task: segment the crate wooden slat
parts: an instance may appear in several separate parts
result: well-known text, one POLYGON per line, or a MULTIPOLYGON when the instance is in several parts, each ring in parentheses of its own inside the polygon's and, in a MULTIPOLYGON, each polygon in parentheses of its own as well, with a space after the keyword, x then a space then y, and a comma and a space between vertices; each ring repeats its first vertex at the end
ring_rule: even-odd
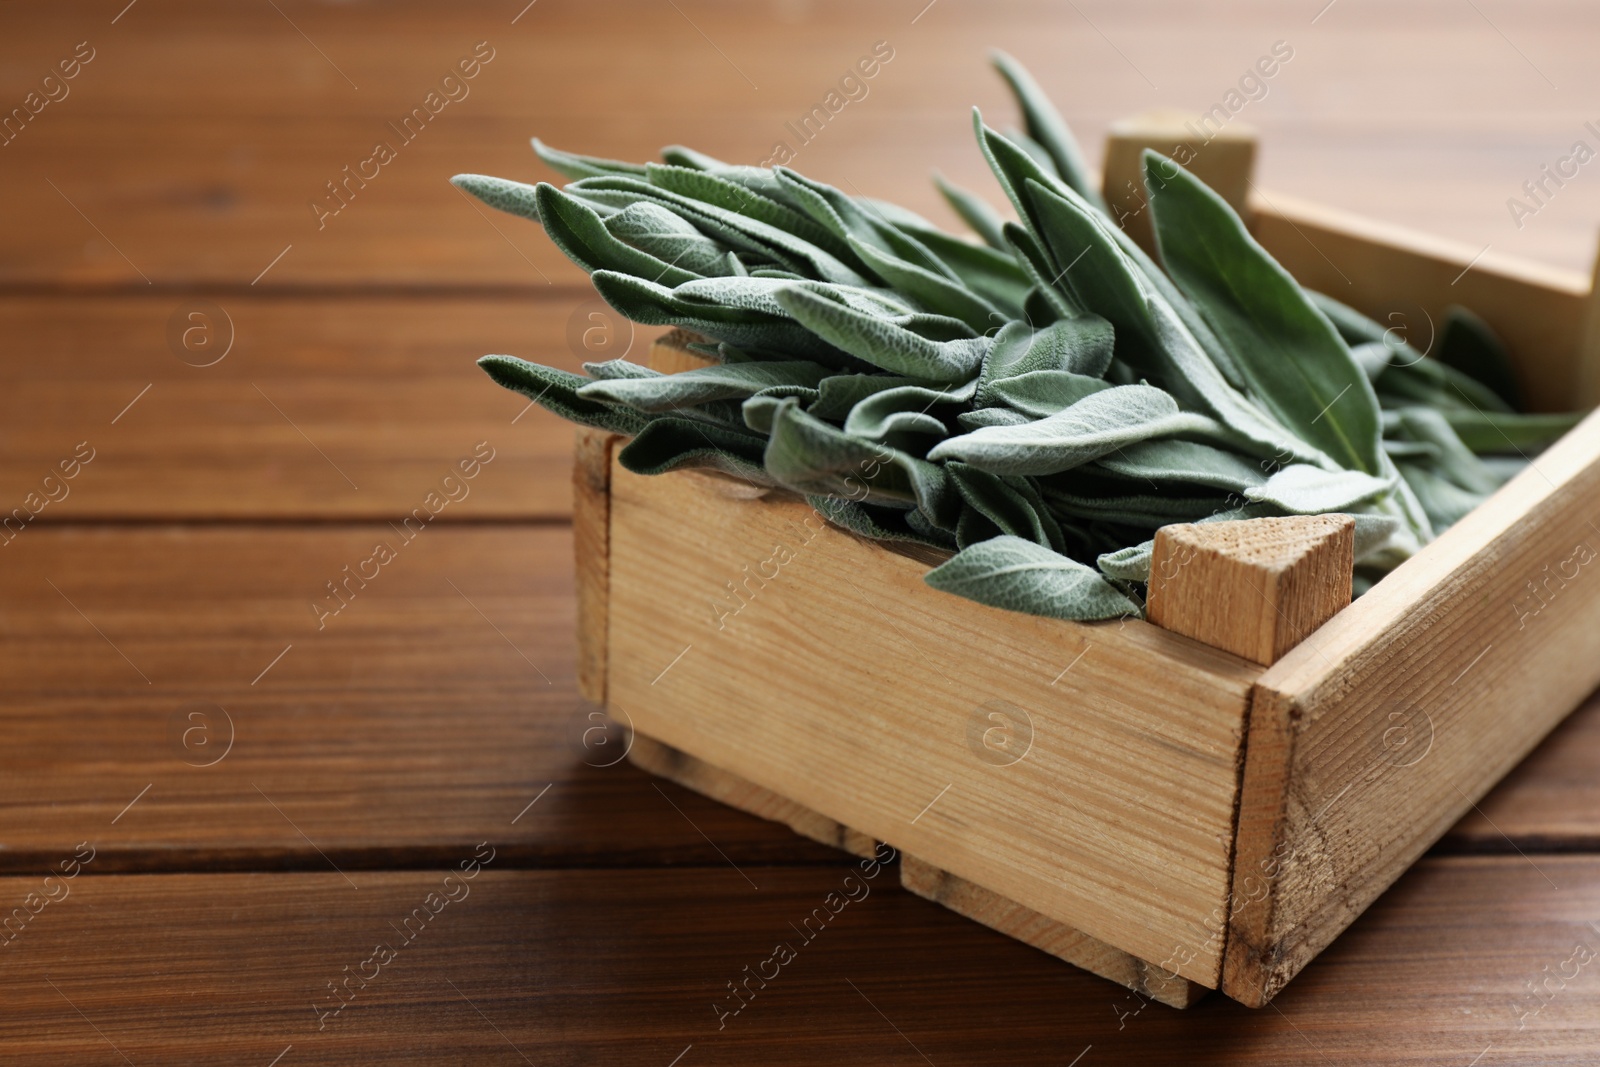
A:
POLYGON ((901 857, 901 882, 906 890, 1090 972, 1130 988, 1137 993, 1173 1007, 1186 1008, 1200 1001, 1208 987, 1173 975, 1159 967, 1110 946, 1064 924, 1051 920, 993 891, 939 869, 910 855, 901 857))
MULTIPOLYGON (((1519 856, 1426 858, 1270 1010, 1254 1013, 1214 996, 1184 1014, 1166 1010, 902 893, 885 870, 807 946, 791 928, 860 866, 771 867, 739 861, 759 892, 713 855, 709 864, 668 869, 516 869, 493 830, 485 833, 497 856, 372 983, 323 1026, 321 1012, 338 1005, 327 985, 355 974, 378 942, 396 944, 398 926, 478 844, 477 838, 430 870, 353 872, 357 892, 332 871, 137 876, 93 874, 98 858, 5 949, 0 1040, 13 1063, 107 1065, 153 1063, 266 1065, 293 1043, 277 1066, 573 1063, 575 1048, 593 1062, 665 1066, 692 1044, 679 1065, 924 1064, 896 1028, 936 1065, 1062 1067, 1092 1043, 1079 1064, 1369 1067, 1373 1064, 1465 1065, 1493 1044, 1478 1066, 1565 1067, 1589 1063, 1600 1036, 1600 989, 1588 969, 1547 1006, 1523 986, 1547 964, 1556 972, 1600 909, 1600 862, 1593 856, 1539 857, 1556 890, 1519 856), (780 938, 799 948, 799 958, 721 1030, 712 1003, 737 1006, 724 984, 754 969, 780 938), (1517 1014, 1543 1006, 1521 1029, 1517 1014)), ((13 907, 41 886, 36 875, 0 879, 0 891, 13 907)))

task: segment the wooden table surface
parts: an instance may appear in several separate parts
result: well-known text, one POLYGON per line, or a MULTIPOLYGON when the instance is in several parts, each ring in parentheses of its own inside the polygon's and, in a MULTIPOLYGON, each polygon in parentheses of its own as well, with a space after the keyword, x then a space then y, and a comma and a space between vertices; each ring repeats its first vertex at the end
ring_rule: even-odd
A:
MULTIPOLYGON (((888 876, 723 1027, 712 1004, 844 876, 846 857, 617 763, 624 738, 575 694, 568 426, 489 384, 471 360, 502 351, 571 367, 602 353, 583 344, 595 297, 534 226, 478 210, 444 181, 458 170, 546 178, 526 139, 631 159, 673 142, 755 163, 880 40, 894 57, 793 162, 847 190, 890 197, 952 225, 925 178, 933 167, 997 200, 970 143, 967 106, 1010 120, 982 50, 998 44, 1030 63, 1096 154, 1109 121, 1156 105, 1209 108, 1278 40, 1294 57, 1239 117, 1261 129, 1263 185, 1482 246, 1587 271, 1600 215, 1600 174, 1584 169, 1519 226, 1506 203, 1600 121, 1600 9, 1566 0, 1032 2, 781 0, 497 0, 483 3, 101 0, 0 7, 0 107, 48 90, 55 98, 0 145, 0 513, 47 489, 58 499, 0 538, 0 915, 0 1062, 24 1064, 939 1064, 1592 1064, 1600 1060, 1600 805, 1600 703, 1583 708, 1268 1008, 1250 1012, 1217 996, 1177 1013, 902 893, 888 876), (329 215, 326 184, 363 159, 473 49, 493 58, 394 160, 329 215), (479 474, 347 604, 326 591, 474 454, 479 474), (352 1000, 331 992, 351 972, 364 975, 352 1000), (44 81, 76 54, 74 79, 44 81), (62 460, 77 476, 46 485, 62 460)), ((653 333, 612 321, 608 352, 640 351, 653 333)))

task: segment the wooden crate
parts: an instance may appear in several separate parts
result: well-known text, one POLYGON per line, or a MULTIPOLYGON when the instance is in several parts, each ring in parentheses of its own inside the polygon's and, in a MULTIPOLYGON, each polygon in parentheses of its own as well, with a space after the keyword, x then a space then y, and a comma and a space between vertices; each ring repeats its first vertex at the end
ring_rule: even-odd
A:
MULTIPOLYGON (((931 590, 921 580, 929 562, 829 527, 801 498, 698 472, 640 478, 615 465, 615 436, 580 430, 575 477, 581 680, 584 694, 633 728, 632 760, 654 773, 858 855, 885 841, 898 850, 907 889, 1150 997, 1182 1008, 1212 988, 1253 1007, 1266 1003, 1600 683, 1600 657, 1583 652, 1600 625, 1600 525, 1600 420, 1588 418, 1482 506, 1352 604, 1349 520, 1316 517, 1161 530, 1154 559, 1148 619, 1079 624, 1004 612, 931 590)), ((1596 331, 1589 281, 1258 193, 1237 138, 1198 148, 1194 170, 1233 189, 1260 240, 1298 277, 1387 322, 1392 312, 1437 323, 1449 302, 1472 306, 1514 345, 1534 407, 1594 401, 1596 331)), ((1113 132, 1107 190, 1144 143, 1170 151, 1182 133, 1136 121, 1113 132)), ((678 371, 696 360, 669 336, 651 354, 658 369, 678 371)))

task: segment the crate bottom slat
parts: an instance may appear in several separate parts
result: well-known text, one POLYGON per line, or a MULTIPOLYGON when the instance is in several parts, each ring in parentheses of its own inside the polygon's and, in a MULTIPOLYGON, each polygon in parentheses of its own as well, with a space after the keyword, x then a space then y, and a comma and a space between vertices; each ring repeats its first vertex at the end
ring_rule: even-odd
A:
POLYGON ((901 878, 903 887, 917 896, 938 903, 962 916, 1154 1000, 1176 1008, 1190 1007, 1211 991, 1199 984, 1173 975, 1159 967, 1032 910, 1001 895, 902 853, 901 878))
POLYGON ((856 831, 731 772, 716 767, 696 757, 634 731, 629 752, 630 762, 647 772, 760 818, 784 824, 801 836, 862 858, 871 858, 876 854, 877 842, 868 835, 856 831))
MULTIPOLYGON (((1201 985, 1166 973, 1162 968, 1109 945, 994 892, 903 853, 900 868, 902 885, 907 891, 1094 974, 1124 986, 1141 995, 1176 1008, 1189 1008, 1210 991, 1201 985)), ((782 823, 803 837, 865 859, 877 854, 878 841, 735 774, 634 731, 628 757, 635 767, 757 817, 782 823)))

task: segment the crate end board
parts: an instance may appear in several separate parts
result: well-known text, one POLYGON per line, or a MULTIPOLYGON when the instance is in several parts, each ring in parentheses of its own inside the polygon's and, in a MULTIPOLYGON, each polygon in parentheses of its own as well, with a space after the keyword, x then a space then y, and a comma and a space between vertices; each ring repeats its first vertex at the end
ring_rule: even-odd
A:
POLYGON ((1600 684, 1594 637, 1600 623, 1600 505, 1600 414, 1593 414, 1536 459, 1532 465, 1262 674, 1252 700, 1241 801, 1224 993, 1248 1004, 1263 1004, 1344 929, 1600 684))

